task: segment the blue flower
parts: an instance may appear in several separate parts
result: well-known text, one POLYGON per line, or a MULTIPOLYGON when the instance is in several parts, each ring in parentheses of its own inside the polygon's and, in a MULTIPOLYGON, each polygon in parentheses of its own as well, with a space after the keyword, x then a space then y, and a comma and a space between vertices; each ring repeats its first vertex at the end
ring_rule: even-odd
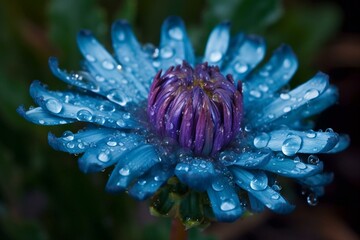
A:
POLYGON ((31 107, 28 111, 19 106, 18 112, 27 120, 39 125, 58 125, 79 122, 87 123, 86 127, 75 133, 67 130, 59 138, 50 133, 48 137, 49 143, 54 149, 74 154, 80 154, 79 167, 84 173, 97 172, 114 165, 105 189, 111 192, 126 191, 136 199, 152 199, 152 212, 162 214, 172 214, 181 217, 187 226, 206 223, 210 220, 234 221, 248 211, 257 212, 267 208, 279 213, 289 213, 294 207, 281 195, 277 177, 292 178, 315 197, 324 194, 324 186, 332 181, 332 173, 323 173, 323 164, 316 154, 336 153, 346 148, 350 142, 347 135, 336 134, 332 129, 313 131, 314 125, 309 119, 335 103, 338 96, 337 88, 329 83, 328 76, 320 72, 308 81, 289 91, 288 83, 298 67, 296 56, 288 45, 280 46, 266 63, 258 66, 264 57, 266 48, 263 38, 242 33, 230 38, 229 23, 220 23, 210 34, 203 57, 196 57, 181 18, 169 17, 162 25, 160 47, 156 48, 150 44, 142 45, 138 42, 129 24, 125 21, 116 21, 112 27, 112 39, 114 55, 110 54, 94 37, 89 31, 80 31, 77 39, 80 50, 84 57, 83 70, 69 73, 59 68, 57 58, 49 58, 49 65, 53 74, 72 87, 65 91, 51 91, 37 80, 31 84, 30 93, 38 107, 31 107))

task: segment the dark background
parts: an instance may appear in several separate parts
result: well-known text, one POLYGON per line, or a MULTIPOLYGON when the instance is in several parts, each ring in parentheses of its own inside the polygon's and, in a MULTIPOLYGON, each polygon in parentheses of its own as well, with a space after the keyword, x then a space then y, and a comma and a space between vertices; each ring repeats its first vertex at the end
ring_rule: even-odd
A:
POLYGON ((298 84, 308 79, 319 70, 329 74, 331 83, 338 86, 340 94, 338 103, 327 110, 316 119, 317 129, 333 128, 336 132, 347 133, 351 136, 351 145, 346 151, 337 154, 319 156, 325 163, 325 169, 335 173, 334 182, 326 187, 326 192, 315 208, 306 204, 306 196, 301 195, 301 189, 294 188, 296 209, 292 214, 284 216, 266 212, 228 224, 215 224, 203 231, 190 231, 191 239, 283 239, 346 240, 359 239, 360 229, 357 222, 360 212, 360 151, 359 140, 360 51, 359 16, 360 4, 358 0, 311 1, 297 0, 286 1, 274 0, 261 1, 243 0, 202 0, 198 1, 162 0, 145 1, 135 0, 32 0, 0 0, 0 124, 1 128, 0 155, 0 239, 167 239, 170 223, 168 219, 156 218, 149 215, 146 202, 138 203, 125 194, 111 195, 104 192, 107 174, 84 175, 77 168, 76 157, 52 150, 47 144, 47 133, 50 131, 58 135, 67 129, 77 129, 73 127, 39 127, 27 122, 16 114, 15 109, 20 105, 33 105, 28 93, 29 84, 36 78, 56 89, 64 86, 50 74, 47 65, 48 56, 58 56, 62 67, 75 70, 79 69, 80 55, 76 45, 76 33, 83 28, 91 29, 110 51, 110 26, 115 19, 124 18, 131 22, 140 42, 158 43, 161 23, 167 16, 175 14, 183 17, 198 56, 202 54, 210 29, 223 20, 231 20, 233 33, 241 31, 263 35, 267 38, 269 53, 282 43, 290 43, 299 58, 299 69, 291 84, 298 84))

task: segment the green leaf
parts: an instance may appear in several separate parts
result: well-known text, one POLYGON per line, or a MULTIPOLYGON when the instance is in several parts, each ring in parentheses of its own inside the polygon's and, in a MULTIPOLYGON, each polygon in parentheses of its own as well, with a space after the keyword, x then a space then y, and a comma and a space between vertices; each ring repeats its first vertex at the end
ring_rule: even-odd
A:
POLYGON ((104 11, 98 6, 96 0, 79 0, 75 1, 69 0, 51 0, 48 11, 50 32, 50 36, 51 40, 61 53, 62 65, 71 66, 73 70, 79 64, 80 56, 76 43, 76 34, 82 29, 89 29, 103 42, 109 26, 106 24, 104 11))

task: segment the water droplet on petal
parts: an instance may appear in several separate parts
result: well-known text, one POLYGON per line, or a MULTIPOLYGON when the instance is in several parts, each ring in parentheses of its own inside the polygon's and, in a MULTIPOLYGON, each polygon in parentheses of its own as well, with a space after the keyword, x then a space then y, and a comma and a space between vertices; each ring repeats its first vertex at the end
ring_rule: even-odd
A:
POLYGON ((316 133, 315 131, 311 130, 307 132, 306 135, 308 138, 315 138, 317 134, 316 133))
POLYGON ((63 140, 67 141, 71 141, 74 140, 74 134, 70 131, 65 131, 62 136, 63 140))
POLYGON ((97 59, 93 56, 89 54, 86 54, 85 57, 89 62, 95 62, 96 60, 97 59))
POLYGON ((318 199, 316 194, 314 193, 310 193, 307 197, 307 202, 310 206, 314 206, 318 204, 318 199))
POLYGON ((234 200, 230 199, 227 199, 225 200, 221 203, 220 208, 223 211, 229 211, 235 209, 236 206, 234 200))
POLYGON ((120 127, 126 127, 126 124, 124 120, 122 119, 118 119, 120 120, 117 120, 116 124, 120 127))
POLYGON ((91 121, 92 117, 93 117, 91 113, 87 110, 83 109, 77 112, 77 116, 78 120, 83 121, 91 121))
POLYGON ((252 189, 257 191, 266 189, 268 185, 268 179, 265 173, 261 172, 254 174, 254 176, 252 180, 250 182, 250 186, 252 189))
POLYGON ((130 172, 129 168, 125 166, 126 167, 124 167, 119 170, 119 174, 123 176, 127 176, 131 173, 130 172))
POLYGON ((255 137, 253 142, 255 147, 259 148, 263 148, 266 147, 270 139, 270 136, 266 133, 264 132, 260 134, 255 137))
POLYGON ((107 145, 113 147, 117 145, 117 142, 115 141, 109 141, 108 140, 107 145))
POLYGON ((51 112, 56 114, 61 112, 61 111, 63 107, 61 103, 56 99, 52 98, 49 98, 49 99, 45 101, 47 102, 45 104, 47 109, 51 112))
POLYGON ((235 71, 242 74, 243 73, 244 73, 249 70, 247 69, 249 68, 247 64, 242 62, 237 62, 234 66, 235 71))
POLYGON ((290 156, 292 156, 296 154, 300 149, 302 145, 302 139, 300 136, 294 135, 289 135, 286 140, 283 142, 282 147, 282 151, 285 155, 290 156))
POLYGON ((174 54, 174 50, 172 48, 168 47, 165 47, 161 49, 160 52, 160 56, 163 58, 171 58, 174 54))
POLYGON ((260 98, 261 96, 261 92, 256 90, 251 90, 250 93, 250 95, 256 98, 260 98))
POLYGON ((315 98, 319 96, 320 93, 319 92, 317 89, 310 89, 307 91, 306 92, 304 96, 304 99, 310 100, 315 98))
POLYGON ((271 199, 276 200, 280 198, 280 194, 276 193, 275 193, 271 195, 271 199))
POLYGON ((109 161, 109 156, 104 152, 100 152, 98 156, 98 160, 102 162, 106 162, 109 161))
POLYGON ((115 89, 111 91, 107 94, 107 97, 109 100, 118 104, 121 106, 126 106, 126 105, 128 102, 126 98, 122 96, 122 94, 115 89))
POLYGON ((216 62, 220 61, 223 55, 222 54, 220 51, 215 51, 211 53, 210 52, 209 60, 212 62, 216 62))
POLYGON ((138 184, 142 186, 144 186, 145 185, 147 181, 145 180, 138 180, 138 184))
POLYGON ((222 191, 224 189, 224 185, 219 182, 220 181, 216 181, 212 183, 212 186, 213 190, 219 192, 217 191, 222 191))
POLYGON ((124 41, 125 40, 125 36, 126 36, 124 32, 122 31, 118 31, 117 34, 117 39, 120 41, 124 41))
POLYGON ((289 59, 285 59, 283 63, 284 68, 290 68, 291 64, 291 61, 289 59))
POLYGON ((102 64, 103 68, 107 69, 108 70, 112 70, 116 67, 114 65, 111 61, 105 60, 104 60, 102 64))
POLYGON ((281 93, 280 96, 281 99, 286 100, 290 99, 290 95, 287 93, 281 93))
POLYGON ((105 81, 105 78, 103 76, 97 75, 95 77, 96 81, 101 82, 105 81))
POLYGON ((182 40, 183 38, 183 33, 181 29, 182 28, 176 27, 169 29, 169 36, 174 39, 178 40, 182 40))
POLYGON ((296 167, 299 169, 303 170, 307 168, 306 164, 305 164, 301 162, 300 162, 296 164, 296 167))
POLYGON ((286 106, 285 108, 284 106, 283 112, 286 113, 290 112, 292 108, 290 107, 292 106, 286 106))
POLYGON ((319 159, 316 155, 309 155, 307 160, 309 164, 313 164, 314 165, 318 164, 320 160, 319 159))

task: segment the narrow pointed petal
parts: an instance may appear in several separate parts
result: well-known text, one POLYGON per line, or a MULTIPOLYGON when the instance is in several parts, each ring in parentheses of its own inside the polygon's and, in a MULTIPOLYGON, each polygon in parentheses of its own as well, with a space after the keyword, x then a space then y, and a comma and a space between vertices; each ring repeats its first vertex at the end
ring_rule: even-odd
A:
POLYGON ((260 61, 264 58, 266 50, 266 45, 265 40, 261 37, 253 35, 247 35, 240 33, 232 40, 227 54, 230 59, 223 68, 224 73, 232 74, 233 78, 236 80, 242 80, 246 81, 246 76, 257 66, 260 61))
POLYGON ((220 24, 214 28, 210 35, 206 46, 205 53, 203 60, 203 62, 208 62, 210 66, 211 65, 216 65, 220 67, 224 59, 226 53, 228 49, 230 41, 230 23, 226 22, 220 24))
POLYGON ((97 172, 101 171, 126 157, 124 156, 134 149, 138 148, 139 145, 144 144, 145 140, 143 137, 136 134, 129 134, 121 132, 117 132, 107 136, 101 140, 96 142, 94 146, 87 149, 85 153, 78 161, 79 167, 82 171, 86 173, 93 172, 97 172))
POLYGON ((322 73, 318 73, 310 80, 294 89, 285 95, 281 95, 275 100, 271 102, 260 110, 259 108, 253 108, 246 117, 251 123, 254 127, 265 126, 278 119, 281 117, 287 117, 291 112, 304 106, 311 100, 319 96, 325 91, 328 86, 328 76, 322 73))
POLYGON ((159 57, 159 62, 160 66, 157 68, 165 70, 172 66, 177 64, 181 64, 184 59, 190 64, 195 65, 195 57, 193 49, 190 41, 187 35, 184 23, 179 17, 172 16, 165 20, 162 26, 161 33, 161 37, 159 57))
POLYGON ((28 110, 24 110, 26 109, 22 106, 21 106, 17 108, 18 115, 19 114, 20 115, 28 121, 39 125, 61 125, 75 122, 75 120, 66 118, 59 117, 50 113, 46 111, 42 108, 41 107, 31 108, 28 110))
POLYGON ((129 192, 130 195, 139 200, 143 200, 148 198, 154 194, 162 185, 166 183, 169 178, 173 176, 173 169, 169 169, 170 167, 166 167, 158 165, 155 165, 150 171, 143 176, 138 179, 130 189, 129 192))
POLYGON ((135 128, 140 125, 131 116, 131 114, 126 112, 119 108, 119 106, 104 99, 94 97, 74 92, 57 92, 49 90, 38 81, 34 81, 30 87, 30 93, 37 104, 50 113, 58 117, 73 119, 80 121, 93 123, 104 126, 114 128, 135 128))
POLYGON ((102 95, 106 95, 110 101, 113 101, 121 105, 125 105, 129 102, 138 102, 147 98, 147 90, 131 75, 126 72, 122 67, 106 50, 94 37, 89 31, 80 31, 77 39, 79 48, 86 60, 83 64, 89 72, 99 80, 97 83, 100 87, 100 91, 102 95), (120 101, 117 101, 115 97, 122 97, 124 102, 120 101))
POLYGON ((229 183, 228 179, 223 176, 218 176, 214 181, 211 186, 208 187, 207 192, 211 203, 212 209, 217 220, 221 222, 232 222, 239 218, 240 216, 244 214, 244 210, 240 203, 238 195, 233 186, 229 183))
POLYGON ((125 70, 131 73, 136 79, 139 84, 143 85, 146 90, 148 91, 153 78, 156 74, 155 68, 153 66, 149 57, 143 52, 142 48, 134 34, 128 22, 123 20, 120 20, 113 23, 112 28, 112 38, 113 46, 117 60, 121 63, 125 70))
POLYGON ((49 63, 49 67, 53 74, 58 78, 66 83, 76 87, 90 91, 95 93, 99 93, 101 96, 102 90, 101 92, 102 89, 98 83, 99 78, 96 79, 94 76, 85 71, 80 71, 72 73, 68 73, 65 71, 60 69, 59 66, 58 59, 54 57, 50 57, 48 63, 49 63))
POLYGON ((175 174, 181 182, 186 183, 189 187, 199 191, 205 191, 217 175, 214 168, 213 163, 205 160, 193 158, 190 157, 185 160, 188 162, 181 162, 177 164, 175 170, 175 174))
POLYGON ((253 196, 257 199, 268 208, 278 213, 288 213, 295 208, 290 204, 277 192, 268 186, 268 179, 265 173, 261 171, 253 171, 249 170, 249 171, 242 169, 238 167, 235 167, 230 169, 234 176, 235 182, 238 186, 249 192, 253 196))
POLYGON ((329 184, 333 181, 334 177, 334 174, 332 173, 320 173, 306 178, 298 179, 298 180, 300 183, 309 187, 319 187, 324 186, 329 184))
POLYGON ((323 163, 321 162, 316 163, 318 164, 307 164, 295 159, 291 159, 282 155, 280 156, 276 156, 272 157, 266 165, 260 167, 260 169, 275 173, 276 174, 287 177, 292 178, 303 178, 311 176, 316 174, 322 171, 323 169, 323 163))
POLYGON ((244 102, 244 106, 248 106, 252 102, 263 102, 270 98, 272 95, 282 87, 287 84, 294 74, 297 69, 298 65, 297 59, 295 55, 290 47, 286 45, 281 46, 275 50, 272 56, 268 62, 262 67, 258 70, 252 74, 245 80, 243 84, 244 102))
POLYGON ((160 162, 159 153, 158 155, 157 151, 154 146, 150 145, 142 145, 127 153, 125 157, 118 162, 116 166, 112 172, 106 186, 106 191, 113 192, 122 191, 128 188, 133 181, 138 178, 145 174, 149 169, 160 162))
POLYGON ((258 168, 263 165, 267 164, 267 162, 271 159, 272 155, 271 151, 265 148, 255 152, 249 152, 239 153, 228 151, 222 151, 219 156, 219 160, 226 166, 237 166, 247 168, 258 168))
POLYGON ((306 153, 310 154, 317 153, 325 153, 329 151, 334 148, 339 141, 339 135, 333 131, 317 132, 311 130, 307 131, 283 130, 275 130, 268 133, 261 133, 255 137, 253 143, 255 147, 260 148, 267 147, 274 151, 281 151, 288 156, 292 156, 298 153, 306 153))
POLYGON ((84 129, 75 134, 70 131, 65 131, 60 138, 51 133, 48 134, 48 139, 49 145, 55 149, 55 150, 67 152, 73 154, 77 154, 85 152, 88 148, 92 146, 99 141, 114 134, 114 130, 106 128, 92 128, 88 129, 84 129))

